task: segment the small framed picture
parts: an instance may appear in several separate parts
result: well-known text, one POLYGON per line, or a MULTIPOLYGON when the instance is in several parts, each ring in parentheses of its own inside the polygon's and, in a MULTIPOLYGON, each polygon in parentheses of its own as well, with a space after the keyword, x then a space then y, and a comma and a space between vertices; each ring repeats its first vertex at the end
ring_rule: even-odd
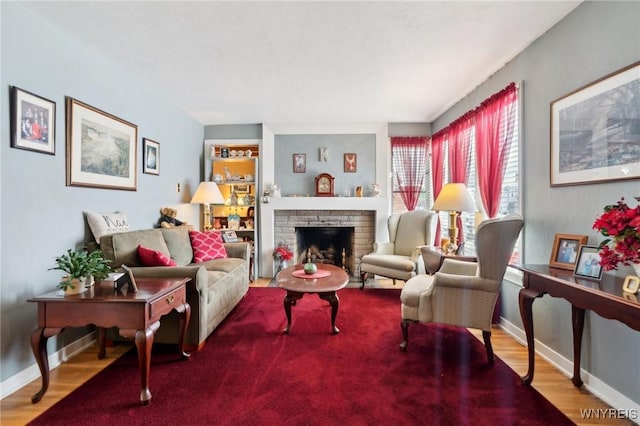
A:
POLYGON ((296 173, 305 173, 306 171, 306 154, 300 153, 297 153, 293 154, 293 172, 296 173))
POLYGON ((250 185, 246 184, 240 184, 236 185, 232 185, 231 190, 232 192, 236 192, 236 194, 249 194, 250 192, 250 185))
POLYGON ((600 264, 599 247, 595 246, 582 245, 579 250, 577 261, 575 265, 574 274, 577 277, 600 281, 601 277, 602 279, 603 269, 600 264))
POLYGON ((238 242, 238 238, 236 232, 232 230, 227 230, 222 232, 223 241, 228 243, 229 242, 238 242))
POLYGON ((355 153, 345 153, 344 156, 344 172, 347 173, 353 173, 357 172, 357 154, 355 153))
POLYGON ((556 234, 554 240, 554 242, 549 265, 552 267, 570 270, 574 270, 578 252, 580 246, 586 244, 588 238, 586 235, 556 234))
POLYGON ((149 139, 143 137, 143 173, 159 175, 159 143, 149 139))
POLYGON ((227 147, 222 147, 220 150, 220 154, 221 158, 228 158, 229 156, 229 148, 227 147))
POLYGON ((11 147, 21 149, 28 150, 51 155, 55 155, 55 123, 56 103, 13 86, 10 89, 10 126, 11 132, 10 139, 11 147))

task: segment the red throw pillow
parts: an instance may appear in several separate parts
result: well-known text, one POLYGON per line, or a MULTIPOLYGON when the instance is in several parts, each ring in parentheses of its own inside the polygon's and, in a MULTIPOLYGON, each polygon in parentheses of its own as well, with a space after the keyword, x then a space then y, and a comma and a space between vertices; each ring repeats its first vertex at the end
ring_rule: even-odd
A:
POLYGON ((137 250, 139 256, 141 260, 142 266, 177 266, 175 262, 169 257, 162 252, 145 247, 141 245, 138 245, 137 250))
POLYGON ((194 259, 194 263, 198 263, 214 259, 223 258, 227 258, 227 253, 220 232, 201 232, 190 229, 189 234, 193 251, 194 259))

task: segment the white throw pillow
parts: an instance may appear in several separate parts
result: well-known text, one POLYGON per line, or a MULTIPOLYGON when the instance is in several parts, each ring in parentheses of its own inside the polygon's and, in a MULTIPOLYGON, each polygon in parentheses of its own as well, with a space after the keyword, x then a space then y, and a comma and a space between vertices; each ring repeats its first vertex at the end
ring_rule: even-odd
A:
POLYGON ((120 232, 125 232, 129 230, 129 223, 126 214, 118 212, 110 213, 101 213, 85 212, 87 221, 97 243, 100 244, 100 238, 105 235, 108 235, 120 232))

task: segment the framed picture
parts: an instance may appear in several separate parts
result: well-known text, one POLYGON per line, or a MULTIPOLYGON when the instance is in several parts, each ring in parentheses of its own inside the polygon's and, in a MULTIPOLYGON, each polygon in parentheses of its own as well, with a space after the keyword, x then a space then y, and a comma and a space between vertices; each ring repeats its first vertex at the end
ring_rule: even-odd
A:
POLYGON ((584 235, 556 234, 554 240, 549 266, 563 269, 574 270, 578 252, 581 245, 586 244, 588 237, 584 235))
POLYGON ((55 121, 56 103, 52 101, 23 90, 12 85, 10 88, 10 141, 11 147, 53 155, 55 155, 55 121))
POLYGON ((344 172, 349 173, 353 173, 357 172, 357 154, 355 153, 345 153, 344 156, 344 172))
POLYGON ((640 61, 587 85, 551 103, 550 168, 550 186, 560 186, 619 180, 640 178, 640 114, 637 106, 640 101, 640 61))
POLYGON ((67 96, 66 101, 66 125, 67 129, 66 142, 66 163, 67 171, 66 182, 67 186, 79 186, 136 191, 137 187, 137 126, 126 121, 67 96))
POLYGON ((143 173, 159 175, 159 143, 149 139, 143 137, 143 173))
POLYGON ((233 185, 231 188, 231 192, 236 192, 236 194, 249 194, 250 192, 250 185, 248 184, 241 184, 237 185, 233 185))
POLYGON ((602 277, 603 269, 600 264, 599 247, 595 246, 582 245, 579 250, 576 265, 575 263, 574 276, 599 281, 602 277))
POLYGON ((296 173, 305 173, 306 171, 306 154, 298 153, 294 154, 293 155, 293 172, 296 173))
POLYGON ((222 232, 223 241, 226 242, 235 242, 239 241, 236 232, 232 230, 227 230, 222 232))

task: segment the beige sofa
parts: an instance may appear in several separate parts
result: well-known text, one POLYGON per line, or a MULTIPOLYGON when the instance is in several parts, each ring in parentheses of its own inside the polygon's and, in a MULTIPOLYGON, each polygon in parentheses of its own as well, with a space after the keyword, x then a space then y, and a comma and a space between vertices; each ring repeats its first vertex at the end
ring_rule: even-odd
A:
MULTIPOLYGON (((136 277, 188 277, 192 280, 187 284, 187 301, 191 307, 191 315, 185 342, 188 350, 199 350, 204 346, 206 339, 247 293, 249 286, 249 270, 250 248, 248 243, 224 243, 228 257, 199 263, 192 263, 193 253, 187 227, 177 227, 168 229, 164 228, 124 232, 100 237, 100 248, 104 253, 106 258, 111 260, 114 268, 124 264, 131 267, 136 277), (142 266, 137 251, 138 245, 161 251, 175 261, 177 267, 158 266, 150 267, 142 266)), ((166 343, 178 343, 179 318, 175 311, 161 319, 161 325, 155 336, 155 342, 166 343)), ((115 337, 114 333, 109 333, 109 337, 115 337)))

